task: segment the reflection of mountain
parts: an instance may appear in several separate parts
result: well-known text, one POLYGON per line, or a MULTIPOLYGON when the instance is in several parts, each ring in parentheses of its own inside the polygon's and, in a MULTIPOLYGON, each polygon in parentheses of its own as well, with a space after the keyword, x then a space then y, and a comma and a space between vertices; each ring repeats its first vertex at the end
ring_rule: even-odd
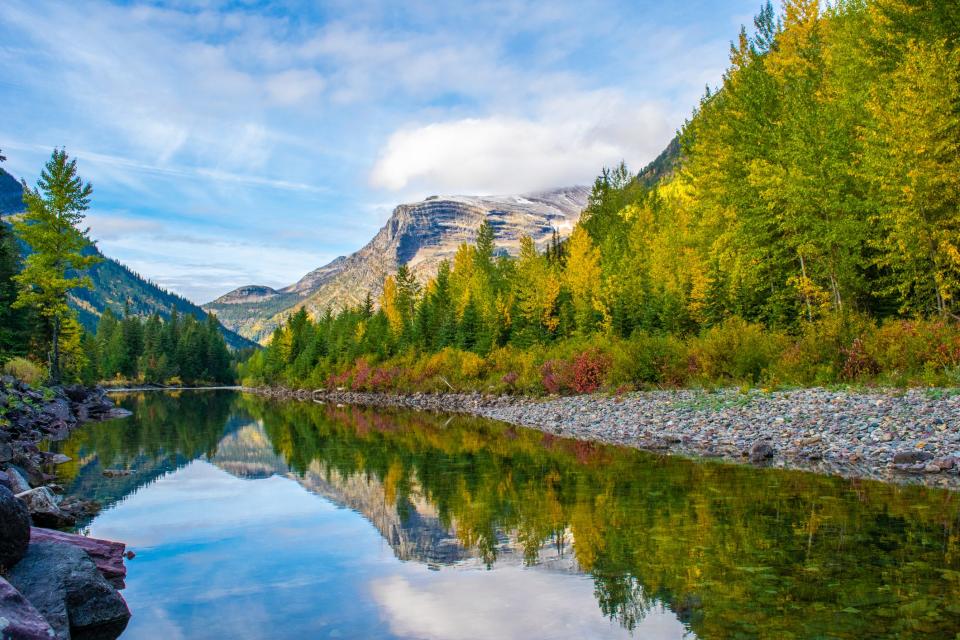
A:
MULTIPOLYGON (((415 485, 406 497, 388 500, 388 489, 376 476, 365 474, 345 475, 317 460, 312 461, 303 475, 294 472, 273 448, 261 423, 250 423, 227 434, 218 444, 216 454, 209 458, 213 464, 237 477, 249 479, 259 479, 275 475, 285 476, 297 482, 307 490, 336 504, 362 514, 381 534, 401 560, 412 560, 434 565, 449 564, 481 556, 475 548, 468 547, 457 537, 455 523, 449 527, 444 525, 437 511, 415 485)), ((547 544, 541 551, 538 563, 564 569, 573 569, 572 536, 566 534, 561 545, 547 544)), ((499 534, 497 542, 497 562, 510 563, 522 560, 522 551, 514 536, 499 534)))

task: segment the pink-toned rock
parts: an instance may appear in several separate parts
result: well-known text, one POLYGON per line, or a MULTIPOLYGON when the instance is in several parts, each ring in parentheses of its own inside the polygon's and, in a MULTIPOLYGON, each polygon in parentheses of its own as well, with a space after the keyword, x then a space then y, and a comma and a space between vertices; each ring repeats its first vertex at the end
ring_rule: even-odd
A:
POLYGON ((118 589, 124 588, 125 584, 126 568, 124 564, 125 543, 104 540, 47 529, 31 527, 30 543, 39 542, 49 542, 70 544, 84 550, 94 562, 101 574, 118 589))
POLYGON ((23 640, 50 640, 55 635, 53 630, 45 619, 23 595, 8 582, 0 576, 0 635, 3 639, 12 638, 23 640))

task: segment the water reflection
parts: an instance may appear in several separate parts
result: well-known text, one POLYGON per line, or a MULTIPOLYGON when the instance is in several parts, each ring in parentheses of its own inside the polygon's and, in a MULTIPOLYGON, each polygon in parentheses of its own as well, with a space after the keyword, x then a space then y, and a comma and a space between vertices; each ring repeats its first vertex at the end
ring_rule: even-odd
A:
POLYGON ((273 402, 226 392, 129 395, 122 402, 136 414, 130 421, 85 427, 63 445, 74 460, 60 469, 69 492, 101 500, 109 507, 89 525, 92 534, 126 540, 140 554, 131 564, 127 596, 134 611, 128 637, 177 637, 404 637, 445 638, 634 637, 914 637, 951 635, 960 629, 960 515, 956 494, 922 487, 906 487, 658 457, 639 452, 567 440, 471 418, 273 402), (103 478, 103 468, 135 468, 129 477, 103 478))

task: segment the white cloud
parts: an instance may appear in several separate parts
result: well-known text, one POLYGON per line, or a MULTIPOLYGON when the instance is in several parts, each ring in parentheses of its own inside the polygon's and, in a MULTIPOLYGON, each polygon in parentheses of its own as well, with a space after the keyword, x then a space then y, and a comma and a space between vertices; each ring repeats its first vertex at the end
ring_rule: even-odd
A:
POLYGON ((322 75, 311 69, 292 69, 270 76, 266 81, 266 87, 272 101, 279 105, 293 105, 298 104, 321 93, 327 84, 322 75))
POLYGON ((673 135, 676 125, 667 109, 655 102, 631 103, 615 92, 606 91, 571 95, 562 99, 553 99, 542 106, 540 117, 526 118, 496 115, 484 118, 468 118, 403 128, 393 133, 380 153, 370 173, 370 185, 394 191, 415 187, 433 192, 483 194, 520 192, 589 182, 602 168, 626 160, 631 167, 638 169, 658 154, 673 135))

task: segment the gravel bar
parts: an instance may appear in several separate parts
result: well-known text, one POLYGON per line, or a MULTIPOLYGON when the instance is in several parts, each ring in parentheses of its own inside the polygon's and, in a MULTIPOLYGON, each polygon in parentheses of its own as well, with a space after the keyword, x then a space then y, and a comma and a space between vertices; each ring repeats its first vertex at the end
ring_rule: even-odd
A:
POLYGON ((823 473, 902 483, 918 483, 960 490, 960 389, 933 389, 840 391, 817 388, 769 392, 728 389, 715 391, 691 390, 644 391, 615 396, 600 394, 582 396, 539 398, 469 394, 413 394, 405 395, 315 390, 245 389, 270 396, 334 403, 468 413, 567 437, 630 446, 659 453, 722 459, 742 463, 809 470, 823 473))

